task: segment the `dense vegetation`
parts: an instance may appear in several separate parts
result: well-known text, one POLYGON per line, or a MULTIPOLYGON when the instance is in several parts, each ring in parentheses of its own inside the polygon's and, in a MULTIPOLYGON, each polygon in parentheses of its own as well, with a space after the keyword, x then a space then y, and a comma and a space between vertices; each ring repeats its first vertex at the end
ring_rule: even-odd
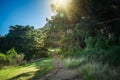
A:
POLYGON ((30 26, 26 26, 17 25, 13 26, 10 26, 10 29, 8 34, 4 36, 1 36, 0 39, 0 44, 3 44, 0 46, 0 50, 3 52, 7 52, 6 51, 12 48, 16 48, 14 49, 19 52, 24 54, 25 55, 25 59, 30 60, 31 58, 35 58, 39 57, 38 58, 40 57, 47 56, 47 50, 44 46, 43 40, 42 40, 44 36, 42 33, 43 32, 39 29, 35 30, 34 27, 30 26), (41 51, 42 49, 42 53, 41 51))
POLYGON ((120 5, 120 1, 118 0, 100 0, 102 1, 96 0, 71 0, 68 4, 67 6, 60 6, 60 7, 55 4, 51 5, 53 11, 54 11, 58 14, 54 16, 53 15, 52 20, 48 20, 48 23, 52 25, 52 29, 51 32, 54 34, 58 34, 59 38, 58 42, 61 50, 61 54, 64 61, 65 65, 71 68, 79 68, 81 74, 85 80, 119 80, 120 72, 120 58, 119 60, 120 54, 120 30, 119 25, 120 27, 120 9, 119 11, 120 5), (54 33, 52 30, 55 30, 54 33))
POLYGON ((21 57, 25 56, 23 60, 28 60, 41 58, 50 56, 49 51, 48 49, 53 48, 58 48, 61 50, 57 53, 64 59, 63 63, 67 64, 65 65, 71 68, 77 68, 80 70, 80 74, 83 75, 84 80, 119 80, 120 72, 120 26, 120 1, 118 0, 69 0, 71 1, 67 3, 67 6, 57 6, 56 4, 52 4, 51 7, 52 11, 56 13, 57 14, 53 16, 52 15, 50 20, 46 18, 47 24, 42 28, 38 29, 34 29, 34 27, 30 26, 20 26, 22 25, 11 26, 8 34, 0 37, 0 46, 0 50, 2 53, 0 55, 0 61, 3 65, 4 60, 7 64, 7 60, 12 58, 8 58, 7 56, 12 55, 17 55, 13 57, 21 57), (10 54, 8 50, 14 51, 10 54), (13 48, 15 49, 10 49, 13 48))

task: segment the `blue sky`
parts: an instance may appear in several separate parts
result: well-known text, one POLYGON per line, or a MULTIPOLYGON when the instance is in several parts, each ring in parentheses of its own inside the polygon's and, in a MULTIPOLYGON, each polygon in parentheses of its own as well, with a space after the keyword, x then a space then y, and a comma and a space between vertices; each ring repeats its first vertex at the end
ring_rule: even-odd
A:
POLYGON ((52 13, 50 7, 51 1, 49 0, 0 0, 0 34, 3 35, 7 34, 9 30, 9 26, 14 25, 30 25, 36 27, 34 28, 39 28, 44 26, 46 22, 46 17, 49 18, 50 18, 50 17, 52 13))

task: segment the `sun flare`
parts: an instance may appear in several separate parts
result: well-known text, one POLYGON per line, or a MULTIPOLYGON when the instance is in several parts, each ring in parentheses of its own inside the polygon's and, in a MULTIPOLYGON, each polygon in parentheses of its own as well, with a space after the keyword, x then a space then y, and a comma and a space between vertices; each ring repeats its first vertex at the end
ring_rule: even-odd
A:
POLYGON ((69 0, 53 0, 53 3, 59 7, 66 7, 68 3, 69 0))
POLYGON ((66 0, 58 0, 59 4, 59 5, 63 6, 61 5, 66 5, 67 4, 66 0))

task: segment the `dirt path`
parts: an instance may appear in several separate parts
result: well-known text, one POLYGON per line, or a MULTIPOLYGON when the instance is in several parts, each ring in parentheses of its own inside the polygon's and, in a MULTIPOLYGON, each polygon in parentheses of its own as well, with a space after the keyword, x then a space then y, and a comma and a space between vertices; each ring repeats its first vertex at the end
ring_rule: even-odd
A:
POLYGON ((82 79, 79 74, 77 69, 72 69, 72 70, 64 67, 59 59, 55 57, 53 60, 53 64, 55 67, 51 72, 41 78, 40 80, 82 80, 82 79))

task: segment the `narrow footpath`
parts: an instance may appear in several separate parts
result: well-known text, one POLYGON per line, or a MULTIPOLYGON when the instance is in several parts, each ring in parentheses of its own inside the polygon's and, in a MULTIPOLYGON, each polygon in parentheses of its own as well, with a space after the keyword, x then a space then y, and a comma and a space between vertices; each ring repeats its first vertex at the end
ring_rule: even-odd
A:
POLYGON ((50 72, 46 75, 41 78, 40 80, 83 80, 79 74, 77 69, 69 69, 63 66, 62 63, 56 55, 52 58, 55 58, 53 60, 53 64, 55 68, 50 72))

